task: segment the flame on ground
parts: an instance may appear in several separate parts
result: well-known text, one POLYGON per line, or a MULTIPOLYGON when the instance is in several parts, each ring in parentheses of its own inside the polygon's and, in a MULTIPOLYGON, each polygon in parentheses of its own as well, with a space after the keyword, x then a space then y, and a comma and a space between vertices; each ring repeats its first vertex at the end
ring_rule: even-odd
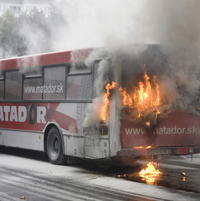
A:
POLYGON ((186 172, 182 172, 180 173, 181 177, 181 181, 183 182, 187 182, 188 176, 186 172))
POLYGON ((139 175, 142 179, 144 181, 148 184, 155 184, 158 179, 159 179, 162 174, 162 172, 158 169, 157 168, 157 163, 153 162, 149 162, 147 165, 147 167, 143 169, 139 172, 139 175))

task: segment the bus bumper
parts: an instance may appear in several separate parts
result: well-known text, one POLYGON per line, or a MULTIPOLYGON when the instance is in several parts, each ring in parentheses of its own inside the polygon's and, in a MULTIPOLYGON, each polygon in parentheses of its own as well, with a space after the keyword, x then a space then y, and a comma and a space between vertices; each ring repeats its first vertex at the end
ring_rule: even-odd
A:
POLYGON ((148 149, 141 149, 143 148, 135 149, 123 149, 117 153, 117 156, 122 157, 129 157, 134 158, 147 156, 151 156, 168 155, 184 155, 200 153, 200 147, 196 147, 196 146, 194 147, 159 147, 148 149))

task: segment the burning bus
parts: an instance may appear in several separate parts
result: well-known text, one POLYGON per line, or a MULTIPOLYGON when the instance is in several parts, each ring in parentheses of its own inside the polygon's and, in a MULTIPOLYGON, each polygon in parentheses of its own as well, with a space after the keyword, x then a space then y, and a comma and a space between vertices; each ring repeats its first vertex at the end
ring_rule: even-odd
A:
POLYGON ((180 80, 178 85, 176 79, 178 74, 171 72, 171 68, 167 58, 157 45, 138 46, 130 48, 111 51, 107 51, 100 49, 89 49, 51 53, 0 60, 1 73, 0 82, 0 145, 42 151, 46 152, 50 162, 57 164, 63 163, 66 158, 71 156, 80 158, 99 159, 135 158, 144 156, 193 154, 200 152, 200 116, 198 110, 198 102, 194 96, 190 99, 186 96, 187 92, 180 80))

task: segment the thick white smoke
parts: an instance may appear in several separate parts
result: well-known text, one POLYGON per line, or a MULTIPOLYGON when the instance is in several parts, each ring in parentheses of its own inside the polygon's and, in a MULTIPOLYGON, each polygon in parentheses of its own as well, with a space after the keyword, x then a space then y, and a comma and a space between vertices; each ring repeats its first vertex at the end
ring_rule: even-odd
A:
MULTIPOLYGON (((55 20, 47 21, 49 34, 51 35, 51 40, 49 46, 52 51, 56 51, 68 49, 73 49, 91 47, 105 47, 111 54, 113 58, 112 69, 115 70, 117 65, 118 71, 137 72, 138 65, 128 65, 128 69, 119 59, 119 49, 124 46, 126 50, 123 55, 126 53, 127 60, 131 61, 138 57, 140 52, 135 52, 132 44, 158 44, 166 57, 166 64, 161 66, 159 55, 153 53, 153 64, 146 70, 151 74, 159 74, 159 81, 161 85, 161 89, 166 95, 167 102, 171 105, 182 107, 186 109, 196 101, 194 97, 198 97, 200 85, 199 76, 200 73, 199 60, 200 25, 198 21, 200 18, 200 0, 136 0, 103 0, 99 1, 95 0, 55 0, 51 2, 52 10, 60 14, 55 16, 55 20)), ((20 32, 25 37, 28 42, 28 53, 33 53, 33 49, 38 52, 44 50, 43 45, 44 37, 39 30, 34 30, 28 25, 24 25, 20 32)), ((99 79, 96 84, 98 90, 103 88, 104 83, 107 79, 105 75, 108 70, 105 64, 109 65, 106 57, 100 62, 99 79)), ((93 54, 95 58, 89 58, 93 60, 99 57, 93 54)), ((115 80, 118 76, 115 71, 115 80)))
POLYGON ((200 27, 197 21, 199 18, 199 7, 200 2, 197 0, 167 0, 169 1, 161 0, 133 0, 104 0, 100 1, 88 0, 83 1, 79 0, 58 0, 53 2, 53 7, 61 13, 65 19, 66 24, 59 27, 52 27, 54 30, 54 45, 56 49, 63 49, 67 47, 71 48, 91 46, 116 46, 124 44, 137 43, 164 43, 173 46, 193 46, 198 44, 200 27))

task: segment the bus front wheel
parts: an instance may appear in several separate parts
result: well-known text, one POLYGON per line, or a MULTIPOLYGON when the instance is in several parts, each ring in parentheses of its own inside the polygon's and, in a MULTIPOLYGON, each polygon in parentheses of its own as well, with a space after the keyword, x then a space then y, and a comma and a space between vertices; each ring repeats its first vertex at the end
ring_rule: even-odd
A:
POLYGON ((47 140, 47 153, 49 161, 54 164, 64 164, 65 160, 64 154, 63 151, 63 143, 61 135, 59 131, 56 127, 52 127, 49 131, 48 133, 47 140))

